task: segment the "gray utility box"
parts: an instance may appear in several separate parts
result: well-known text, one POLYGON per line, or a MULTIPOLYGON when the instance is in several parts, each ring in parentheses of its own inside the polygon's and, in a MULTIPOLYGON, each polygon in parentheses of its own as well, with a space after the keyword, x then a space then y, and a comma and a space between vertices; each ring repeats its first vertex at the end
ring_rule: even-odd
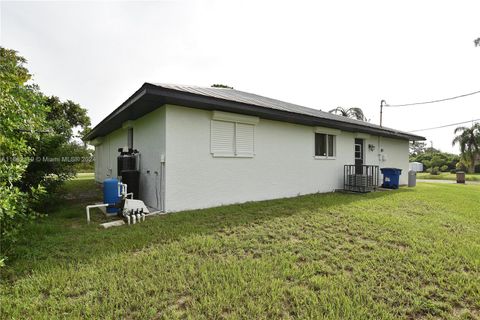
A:
POLYGON ((408 173, 408 187, 415 187, 416 185, 416 171, 412 170, 411 169, 408 173))

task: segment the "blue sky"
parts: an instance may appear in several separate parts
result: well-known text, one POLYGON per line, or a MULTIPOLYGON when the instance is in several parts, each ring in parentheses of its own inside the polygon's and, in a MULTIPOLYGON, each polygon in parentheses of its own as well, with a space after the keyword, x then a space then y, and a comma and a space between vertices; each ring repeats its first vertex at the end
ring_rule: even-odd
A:
MULTIPOLYGON (((479 2, 475 1, 323 1, 221 1, 39 2, 15 2, 1 1, 0 44, 18 50, 29 62, 28 66, 43 91, 78 102, 88 109, 94 125, 99 122, 145 82, 161 82, 208 86, 214 83, 224 83, 239 89, 327 111, 338 106, 361 107, 372 122, 378 123, 380 100, 393 104, 437 99, 480 90, 480 47, 474 48, 473 39, 480 37, 479 2)), ((384 110, 384 125, 407 131, 480 118, 480 95, 438 104, 384 110)), ((451 144, 454 127, 420 132, 436 147, 445 151, 458 152, 451 144)))

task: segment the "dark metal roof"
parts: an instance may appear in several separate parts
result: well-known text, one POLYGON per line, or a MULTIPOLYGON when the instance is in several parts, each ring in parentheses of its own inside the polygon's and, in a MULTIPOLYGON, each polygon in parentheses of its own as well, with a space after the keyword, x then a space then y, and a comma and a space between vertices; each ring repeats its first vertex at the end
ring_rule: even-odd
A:
POLYGON ((424 137, 376 125, 371 123, 343 117, 319 110, 310 108, 233 89, 190 86, 166 84, 155 84, 145 83, 142 87, 87 134, 85 139, 92 140, 97 137, 105 135, 121 127, 122 123, 128 120, 134 120, 166 104, 172 104, 209 110, 218 110, 258 116, 262 118, 314 126, 320 126, 336 128, 346 131, 368 133, 388 137, 419 141, 425 139, 424 137))

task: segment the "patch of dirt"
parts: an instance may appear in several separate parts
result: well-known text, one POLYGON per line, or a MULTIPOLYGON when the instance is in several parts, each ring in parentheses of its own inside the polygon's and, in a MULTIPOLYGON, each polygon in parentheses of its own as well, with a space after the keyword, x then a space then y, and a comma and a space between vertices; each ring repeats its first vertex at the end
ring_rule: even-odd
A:
POLYGON ((289 241, 291 243, 295 244, 303 242, 302 240, 295 236, 290 236, 289 241))
POLYGON ((407 244, 399 242, 389 242, 388 246, 393 249, 403 252, 409 249, 410 248, 407 244))
POLYGON ((472 319, 472 320, 480 318, 480 310, 471 310, 462 306, 456 305, 458 306, 453 307, 452 310, 452 314, 454 318, 465 319, 472 319))
POLYGON ((191 298, 187 296, 183 296, 179 298, 176 303, 176 308, 179 309, 183 310, 187 308, 187 304, 189 303, 190 299, 191 298))
POLYGON ((69 193, 62 196, 63 199, 68 200, 80 201, 94 199, 98 199, 101 194, 101 190, 98 190, 95 188, 93 189, 76 194, 72 193, 69 193))

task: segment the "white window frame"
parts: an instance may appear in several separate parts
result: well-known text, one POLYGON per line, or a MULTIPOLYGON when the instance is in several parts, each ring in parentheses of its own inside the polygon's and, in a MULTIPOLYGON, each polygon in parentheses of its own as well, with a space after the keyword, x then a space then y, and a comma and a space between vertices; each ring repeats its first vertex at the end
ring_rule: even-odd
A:
POLYGON ((336 140, 337 140, 335 135, 320 133, 316 132, 315 135, 318 134, 324 134, 325 136, 326 155, 324 156, 317 155, 315 154, 316 150, 315 141, 316 138, 314 136, 314 157, 315 159, 324 160, 335 160, 336 158, 336 140), (329 156, 329 142, 328 144, 329 137, 333 137, 333 155, 331 156, 329 156))
POLYGON ((330 128, 316 127, 315 129, 314 127, 313 144, 313 151, 314 159, 321 160, 336 160, 337 152, 337 137, 341 134, 341 130, 334 129, 330 128), (326 154, 327 155, 323 156, 316 155, 316 146, 315 141, 317 132, 319 134, 325 134, 326 154), (328 144, 329 136, 333 136, 333 156, 329 156, 329 146, 328 144))
POLYGON ((354 148, 354 156, 355 160, 364 160, 363 147, 363 146, 364 145, 360 144, 355 143, 354 146, 355 150, 354 148), (360 154, 360 157, 357 157, 357 152, 361 153, 360 154), (357 151, 357 146, 359 147, 360 151, 357 151))
POLYGON ((255 125, 259 122, 259 118, 251 116, 230 113, 219 111, 213 111, 211 123, 210 147, 210 151, 213 157, 220 158, 253 158, 255 155, 255 125), (213 135, 212 136, 213 130, 214 121, 221 121, 231 123, 233 123, 234 127, 233 146, 233 153, 222 153, 214 152, 212 143, 213 135), (253 130, 252 145, 252 153, 239 153, 237 150, 237 133, 239 124, 247 125, 251 125, 253 130))

